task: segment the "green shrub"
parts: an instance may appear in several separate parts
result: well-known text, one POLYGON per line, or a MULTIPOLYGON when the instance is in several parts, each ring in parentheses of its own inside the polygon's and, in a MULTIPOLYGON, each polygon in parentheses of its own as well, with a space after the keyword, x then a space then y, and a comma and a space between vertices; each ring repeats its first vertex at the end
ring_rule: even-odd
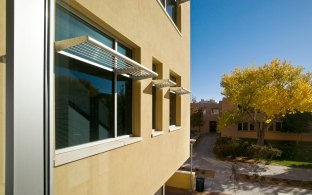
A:
POLYGON ((283 151, 282 156, 275 159, 284 160, 297 161, 308 162, 312 162, 312 154, 311 156, 312 150, 312 142, 299 142, 297 143, 293 141, 272 141, 269 143, 273 145, 272 146, 279 149, 283 151))
POLYGON ((215 145, 213 149, 213 151, 217 156, 218 157, 225 158, 223 157, 231 156, 235 157, 236 155, 236 151, 239 146, 239 142, 238 144, 234 139, 222 137, 219 138, 218 137, 215 145))
POLYGON ((240 156, 244 157, 260 159, 270 159, 281 156, 282 152, 282 151, 278 149, 271 146, 259 146, 255 144, 253 140, 233 139, 235 138, 220 137, 219 139, 218 137, 214 147, 213 150, 217 157, 221 157, 222 158, 230 156, 235 158, 240 156))
POLYGON ((274 148, 271 146, 266 146, 268 145, 261 146, 253 144, 248 148, 248 157, 259 159, 271 159, 276 157, 280 157, 282 153, 282 151, 276 148, 274 148))

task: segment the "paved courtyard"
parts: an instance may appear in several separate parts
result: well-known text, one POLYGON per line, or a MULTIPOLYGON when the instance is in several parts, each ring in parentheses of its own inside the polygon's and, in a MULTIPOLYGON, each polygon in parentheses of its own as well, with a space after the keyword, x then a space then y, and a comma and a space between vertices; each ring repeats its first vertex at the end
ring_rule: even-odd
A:
MULTIPOLYGON (((264 182, 255 182, 235 181, 232 170, 233 163, 231 162, 221 161, 217 160, 212 150, 214 144, 216 140, 216 134, 208 134, 201 137, 194 146, 193 159, 193 167, 202 170, 208 170, 214 174, 209 175, 205 177, 205 192, 230 194, 249 195, 282 195, 286 194, 303 195, 312 195, 312 190, 290 187, 291 186, 275 185, 271 185, 264 182)), ((243 163, 237 163, 234 165, 236 168, 237 174, 245 174, 251 175, 255 174, 268 177, 292 180, 312 181, 312 169, 291 168, 274 165, 251 164, 243 163)), ((188 160, 184 165, 184 167, 190 167, 190 161, 188 160)))

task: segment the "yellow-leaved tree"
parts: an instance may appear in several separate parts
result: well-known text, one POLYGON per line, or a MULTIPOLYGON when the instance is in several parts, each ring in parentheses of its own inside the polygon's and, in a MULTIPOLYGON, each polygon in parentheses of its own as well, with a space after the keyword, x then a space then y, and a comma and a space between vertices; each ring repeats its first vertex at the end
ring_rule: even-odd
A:
POLYGON ((274 121, 282 118, 287 114, 293 114, 299 112, 312 112, 312 85, 311 78, 312 74, 308 72, 304 73, 304 68, 300 66, 295 66, 279 59, 273 59, 270 64, 264 64, 263 66, 259 67, 236 68, 232 73, 226 74, 222 77, 221 84, 223 88, 222 94, 234 105, 232 109, 223 113, 219 120, 219 129, 241 121, 249 121, 253 123, 256 131, 257 131, 257 145, 263 145, 265 132, 274 121))

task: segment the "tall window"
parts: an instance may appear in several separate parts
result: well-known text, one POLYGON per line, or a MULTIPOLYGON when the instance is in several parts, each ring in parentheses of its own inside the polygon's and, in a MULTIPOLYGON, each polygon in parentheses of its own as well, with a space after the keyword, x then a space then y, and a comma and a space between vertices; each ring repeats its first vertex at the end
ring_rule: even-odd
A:
POLYGON ((172 93, 170 93, 170 125, 176 125, 176 94, 172 93))
MULTIPOLYGON (((156 130, 157 126, 156 128, 157 116, 157 88, 154 86, 152 86, 152 129, 155 130, 156 130)), ((154 64, 152 66, 153 71, 158 73, 157 70, 157 66, 158 65, 154 64)))
MULTIPOLYGON (((177 107, 176 109, 176 103, 177 105, 176 101, 177 97, 175 93, 171 92, 170 93, 170 117, 169 115, 170 119, 170 126, 175 125, 177 124, 176 115, 177 114, 176 111, 177 107)), ((176 77, 172 75, 170 75, 170 80, 176 83, 177 81, 176 77)))
MULTIPOLYGON (((99 67, 56 53, 55 58, 55 135, 56 150, 63 148, 120 136, 132 134, 132 79, 126 76, 118 75, 106 67, 99 67)), ((83 35, 88 35, 98 40, 109 47, 130 58, 132 57, 132 51, 128 48, 71 13, 57 4, 56 13, 56 40, 61 40, 75 37, 83 35)))
POLYGON ((161 2, 166 11, 174 23, 177 24, 177 4, 176 0, 161 0, 161 2))

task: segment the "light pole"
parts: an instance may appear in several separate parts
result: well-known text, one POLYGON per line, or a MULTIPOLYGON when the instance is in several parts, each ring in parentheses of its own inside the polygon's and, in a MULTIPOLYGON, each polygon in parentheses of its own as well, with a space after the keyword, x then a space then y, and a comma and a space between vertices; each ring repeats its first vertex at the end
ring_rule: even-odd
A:
POLYGON ((191 186, 190 184, 191 189, 190 190, 192 194, 193 191, 194 186, 193 188, 192 172, 193 164, 192 159, 193 149, 193 145, 196 141, 196 139, 190 139, 190 182, 191 186))

